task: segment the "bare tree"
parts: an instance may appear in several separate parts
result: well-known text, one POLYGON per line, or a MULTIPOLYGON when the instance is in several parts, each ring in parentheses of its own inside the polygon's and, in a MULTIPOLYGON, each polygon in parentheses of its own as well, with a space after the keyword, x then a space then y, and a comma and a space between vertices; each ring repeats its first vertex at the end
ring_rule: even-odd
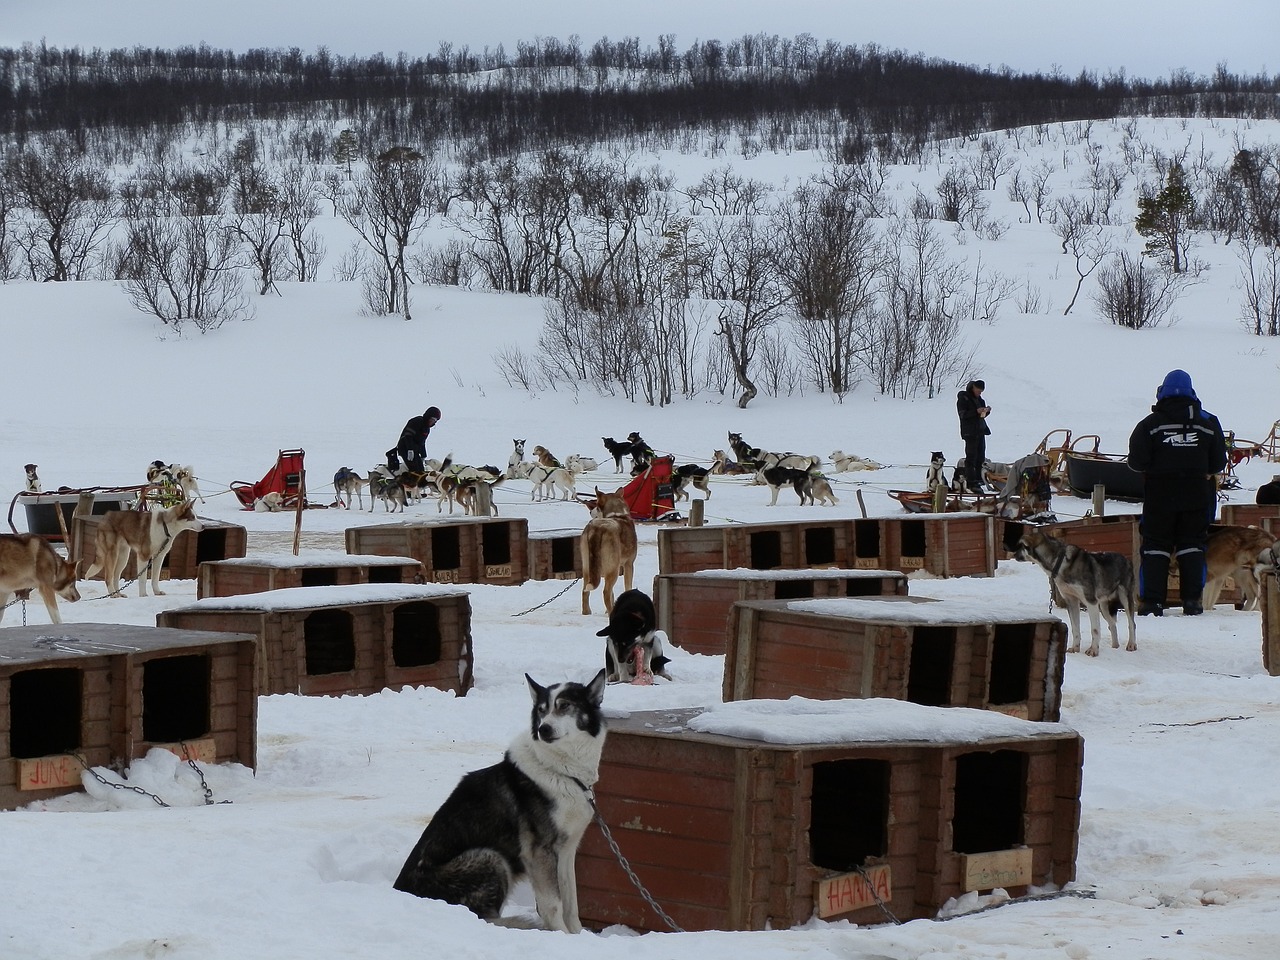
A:
POLYGON ((1255 335, 1280 336, 1280 248, 1263 244, 1252 238, 1241 243, 1238 253, 1244 299, 1242 305, 1242 319, 1246 328, 1255 335))
POLYGON ((84 279, 92 256, 106 239, 108 224, 118 215, 105 169, 93 163, 66 138, 59 137, 37 146, 33 144, 11 155, 6 164, 6 176, 19 203, 35 215, 18 233, 16 241, 25 258, 30 279, 42 281, 62 281, 84 279))
POLYGON ((352 188, 337 199, 338 214, 353 228, 372 251, 378 268, 366 288, 366 302, 376 313, 401 312, 406 320, 412 319, 408 291, 407 249, 415 236, 426 226, 427 217, 441 191, 441 176, 437 165, 418 151, 403 147, 393 147, 369 160, 367 170, 353 182, 352 188))
POLYGON ((859 209, 857 197, 825 184, 812 182, 800 187, 776 212, 773 221, 777 237, 776 266, 796 322, 795 327, 807 371, 821 389, 842 397, 854 387, 858 353, 863 350, 884 258, 871 224, 859 209))
POLYGON ((1077 224, 1073 228, 1058 234, 1062 238, 1064 251, 1073 258, 1073 263, 1077 276, 1077 282, 1071 299, 1063 311, 1064 316, 1069 314, 1078 297, 1084 282, 1100 265, 1110 252, 1110 241, 1102 226, 1077 224))
POLYGON ((230 191, 233 216, 230 220, 230 229, 244 246, 256 272, 258 295, 264 295, 273 288, 287 256, 286 235, 287 231, 283 197, 279 183, 260 165, 249 163, 233 164, 230 191))
POLYGON ((1016 167, 1016 159, 1010 154, 1006 140, 993 136, 983 136, 979 141, 979 151, 975 154, 971 154, 968 163, 969 169, 977 183, 984 189, 996 190, 998 186, 998 180, 1016 167))
POLYGON ((13 234, 12 216, 17 204, 15 191, 2 164, 0 167, 0 282, 15 278, 16 245, 13 234))
POLYGON ((1143 257, 1130 257, 1126 251, 1120 251, 1098 274, 1098 290, 1094 293, 1094 301, 1103 317, 1116 325, 1136 330, 1158 326, 1169 318, 1173 306, 1190 281, 1187 276, 1162 269, 1146 269, 1143 257))
POLYGON ((317 169, 295 165, 285 170, 278 183, 278 187, 285 228, 285 236, 291 251, 292 266, 297 280, 304 282, 315 281, 326 252, 325 240, 309 226, 320 214, 319 200, 323 195, 317 169))

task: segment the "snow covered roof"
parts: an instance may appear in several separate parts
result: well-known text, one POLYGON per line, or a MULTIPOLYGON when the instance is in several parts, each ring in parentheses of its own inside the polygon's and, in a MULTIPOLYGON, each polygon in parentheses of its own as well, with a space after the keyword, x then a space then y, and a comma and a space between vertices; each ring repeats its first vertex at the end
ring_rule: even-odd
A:
POLYGON ((290 552, 268 553, 255 553, 250 557, 231 558, 206 562, 218 566, 247 566, 281 568, 352 566, 384 566, 414 564, 421 562, 411 557, 348 554, 337 550, 312 550, 301 550, 296 556, 290 552))
POLYGON ((1044 605, 1004 601, 994 603, 990 601, 958 598, 939 600, 920 597, 881 596, 877 597, 804 599, 786 602, 786 608, 793 611, 867 621, 893 622, 934 625, 951 625, 979 623, 1023 623, 1057 619, 1044 605))
POLYGON ((398 602, 467 595, 466 591, 452 585, 418 584, 372 584, 363 584, 301 587, 287 588, 227 597, 204 598, 189 606, 174 608, 177 612, 220 610, 229 611, 248 610, 255 611, 307 609, 332 606, 344 606, 362 603, 377 603, 398 602))
POLYGON ((905 578, 906 574, 897 570, 829 568, 772 569, 766 570, 739 567, 731 569, 708 569, 681 574, 672 574, 672 576, 688 576, 710 578, 780 580, 788 579, 807 580, 830 578, 880 578, 888 576, 905 578))

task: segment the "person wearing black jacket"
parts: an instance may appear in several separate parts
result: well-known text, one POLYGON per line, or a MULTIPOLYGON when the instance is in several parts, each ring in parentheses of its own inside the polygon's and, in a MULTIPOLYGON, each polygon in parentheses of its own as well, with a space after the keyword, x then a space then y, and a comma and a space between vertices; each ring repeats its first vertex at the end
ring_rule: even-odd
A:
POLYGON ((1144 495, 1141 521, 1140 602, 1138 614, 1161 616, 1165 605, 1169 568, 1175 558, 1178 565, 1183 615, 1196 615, 1202 612, 1201 596, 1205 578, 1205 549, 1209 527, 1216 509, 1216 475, 1227 467, 1227 442, 1218 419, 1203 409, 1186 371, 1172 370, 1157 391, 1157 401, 1150 414, 1136 425, 1129 440, 1128 466, 1144 474, 1144 495))
POLYGON ((431 406, 420 416, 412 417, 406 422, 395 447, 386 453, 388 467, 395 473, 399 471, 401 460, 407 470, 419 473, 423 471, 426 441, 431 429, 441 418, 441 411, 437 407, 431 406))
POLYGON ((971 380, 964 390, 957 393, 957 410, 959 419, 960 435, 965 442, 965 477, 969 491, 983 492, 983 471, 986 458, 986 437, 991 433, 986 420, 992 410, 981 397, 986 385, 983 380, 971 380))

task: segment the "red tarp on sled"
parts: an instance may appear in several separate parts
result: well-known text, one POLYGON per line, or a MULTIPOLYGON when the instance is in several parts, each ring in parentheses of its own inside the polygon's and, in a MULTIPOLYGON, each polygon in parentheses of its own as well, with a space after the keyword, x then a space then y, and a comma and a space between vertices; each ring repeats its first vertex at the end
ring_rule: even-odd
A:
POLYGON ((279 492, 284 498, 283 506, 292 506, 296 504, 296 499, 305 488, 304 481, 304 451, 300 449, 279 451, 277 462, 259 482, 253 483, 242 481, 232 481, 230 487, 244 507, 252 509, 256 500, 272 492, 279 492))
POLYGON ((672 481, 673 456, 655 458, 647 469, 619 490, 627 503, 633 518, 637 520, 651 521, 674 509, 674 491, 672 481))

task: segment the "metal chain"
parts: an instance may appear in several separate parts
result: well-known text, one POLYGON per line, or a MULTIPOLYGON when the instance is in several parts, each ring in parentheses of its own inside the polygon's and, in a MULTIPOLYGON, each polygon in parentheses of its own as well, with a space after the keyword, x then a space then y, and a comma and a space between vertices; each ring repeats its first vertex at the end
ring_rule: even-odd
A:
POLYGON ((872 896, 881 910, 890 921, 895 925, 900 925, 901 921, 897 918, 886 903, 877 892, 875 885, 864 866, 860 865, 856 867, 856 871, 862 878, 866 884, 872 896))
POLYGON ((565 594, 570 589, 581 580, 581 576, 569 582, 567 586, 556 594, 545 601, 534 606, 528 609, 511 615, 513 617, 520 617, 546 606, 565 594))
MULTIPOLYGON (((212 805, 215 803, 212 791, 207 782, 201 769, 190 754, 186 743, 182 741, 181 745, 183 757, 189 766, 197 775, 200 781, 203 793, 205 805, 212 805)), ((230 803, 230 800, 218 801, 224 803, 230 803)))
POLYGON ((645 887, 620 849, 598 808, 591 788, 574 778, 584 792, 593 811, 593 817, 613 854, 633 885, 643 898, 673 932, 681 933, 685 932, 654 898, 645 887))
POLYGON ((96 781, 117 790, 133 792, 150 798, 160 807, 167 808, 171 806, 161 798, 139 786, 108 780, 91 767, 80 754, 74 753, 72 755, 96 781))

